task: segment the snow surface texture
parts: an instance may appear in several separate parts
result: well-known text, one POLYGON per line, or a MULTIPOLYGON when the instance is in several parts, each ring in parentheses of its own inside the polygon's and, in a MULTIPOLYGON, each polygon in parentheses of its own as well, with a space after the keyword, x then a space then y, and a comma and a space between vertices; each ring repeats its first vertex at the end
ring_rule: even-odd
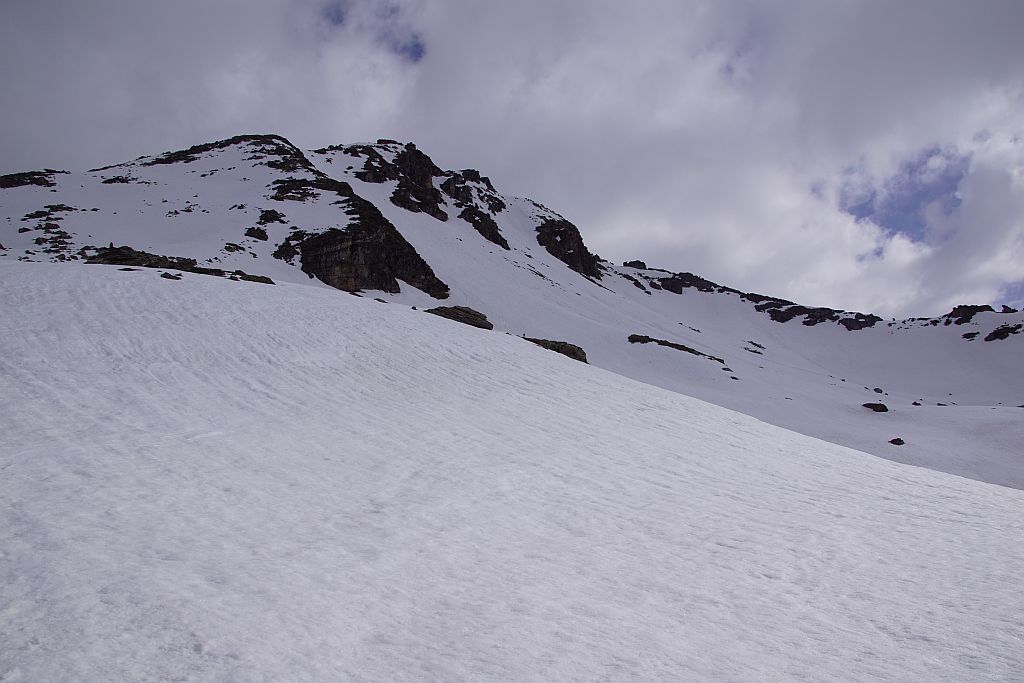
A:
POLYGON ((122 272, 112 266, 0 264, 0 680, 420 681, 425 680, 1019 680, 1024 677, 1023 492, 874 458, 565 358, 508 335, 471 329, 421 312, 311 286, 255 284, 186 273, 178 282, 150 270, 122 272))
MULTIPOLYGON (((150 165, 154 157, 91 172, 50 175, 51 186, 24 186, 0 190, 0 261, 58 259, 43 249, 59 228, 73 247, 114 243, 165 255, 197 258, 203 265, 269 276, 279 282, 312 282, 298 267, 272 256, 276 246, 296 229, 314 234, 347 226, 350 219, 331 192, 303 201, 271 200, 274 180, 312 177, 316 171, 351 184, 358 195, 374 203, 452 290, 444 305, 466 305, 486 314, 498 330, 529 337, 566 341, 583 347, 592 364, 641 381, 721 405, 795 431, 890 459, 1024 489, 1024 345, 1024 333, 988 343, 983 339, 1000 325, 1024 325, 1024 314, 980 313, 963 326, 941 319, 880 322, 873 327, 851 332, 833 322, 805 326, 801 317, 779 324, 735 293, 683 289, 681 294, 655 289, 650 282, 669 273, 605 265, 605 276, 598 282, 576 273, 537 244, 537 224, 559 215, 528 200, 502 197, 507 207, 493 216, 511 250, 488 241, 460 217, 452 197, 440 195, 448 222, 400 207, 389 201, 399 182, 370 183, 356 177, 367 159, 345 148, 303 153, 308 166, 287 171, 269 166, 276 158, 263 141, 227 145, 194 155, 193 161, 150 165), (632 333, 669 341, 724 360, 724 364, 656 344, 629 344, 632 333), (285 219, 264 224, 267 241, 245 236, 267 209, 281 212, 285 219), (869 412, 862 404, 880 401, 889 407, 886 413, 869 412), (46 217, 30 217, 60 203, 73 210, 50 211, 46 217)), ((437 306, 439 301, 402 282, 399 294, 373 291, 365 295, 420 308, 437 306)), ((368 144, 390 163, 404 147, 399 144, 368 144)), ((489 209, 475 194, 478 209, 489 209)))

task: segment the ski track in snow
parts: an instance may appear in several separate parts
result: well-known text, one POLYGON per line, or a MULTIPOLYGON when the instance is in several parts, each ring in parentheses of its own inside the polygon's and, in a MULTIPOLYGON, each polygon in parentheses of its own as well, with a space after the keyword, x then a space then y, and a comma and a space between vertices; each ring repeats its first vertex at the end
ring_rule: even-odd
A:
POLYGON ((571 361, 511 336, 471 329, 416 311, 306 286, 234 282, 186 273, 180 282, 104 266, 7 264, 0 266, 0 680, 420 681, 425 680, 1019 680, 1024 677, 1023 492, 879 459, 767 425, 752 418, 571 361))

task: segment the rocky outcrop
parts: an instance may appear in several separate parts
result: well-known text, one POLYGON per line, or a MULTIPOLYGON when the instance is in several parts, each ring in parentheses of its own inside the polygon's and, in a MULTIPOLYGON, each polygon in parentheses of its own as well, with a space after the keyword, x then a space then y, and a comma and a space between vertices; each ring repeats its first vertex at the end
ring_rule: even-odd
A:
POLYGON ((721 292, 730 291, 734 293, 741 293, 737 290, 734 290, 720 286, 711 281, 688 272, 674 273, 668 277, 659 278, 658 281, 662 289, 677 294, 682 294, 683 289, 692 288, 702 292, 721 292))
POLYGON ((246 160, 258 161, 269 167, 286 172, 306 171, 315 172, 315 168, 300 150, 284 137, 276 135, 259 135, 250 134, 237 136, 224 140, 197 145, 184 150, 166 153, 158 157, 142 162, 143 166, 192 163, 207 153, 235 146, 245 146, 251 154, 246 160))
POLYGON ((1024 324, 1017 324, 1015 325, 1005 324, 990 332, 984 339, 984 341, 989 342, 999 340, 1005 340, 1011 335, 1020 334, 1024 328, 1024 324))
POLYGON ((441 191, 453 199, 456 206, 461 207, 475 205, 478 200, 492 214, 496 214, 506 209, 506 204, 495 190, 489 178, 472 169, 465 169, 461 171, 450 173, 448 178, 441 184, 441 191))
POLYGON ((647 269, 647 265, 644 261, 638 260, 633 260, 631 261, 627 261, 623 263, 623 267, 645 270, 647 269))
POLYGON ((720 363, 724 365, 725 363, 724 359, 707 354, 682 344, 661 339, 651 337, 644 335, 633 334, 628 337, 628 342, 642 344, 653 343, 657 345, 685 352, 700 357, 720 363))
POLYGON ((564 219, 547 219, 536 227, 538 243, 542 246, 553 256, 567 265, 573 270, 587 277, 595 279, 601 279, 601 272, 598 266, 600 260, 587 249, 576 226, 564 219))
POLYGON ((54 187, 53 176, 57 174, 65 174, 69 172, 50 169, 46 169, 42 171, 36 171, 17 173, 4 175, 0 175, 0 189, 8 189, 25 186, 54 187))
POLYGON ((88 264, 96 264, 115 265, 138 268, 149 268, 175 270, 199 274, 271 284, 275 283, 268 277, 248 274, 241 270, 227 271, 217 268, 200 267, 195 259, 180 257, 172 257, 154 254, 124 246, 112 246, 106 247, 87 247, 84 251, 93 253, 84 260, 88 264))
POLYGON ((506 250, 511 249, 492 216, 504 210, 506 206, 494 189, 489 179, 473 169, 466 169, 460 172, 450 173, 447 179, 440 186, 442 192, 450 198, 457 208, 462 209, 458 217, 469 223, 484 238, 506 250), (480 208, 481 205, 486 207, 486 211, 480 208))
MULTIPOLYGON (((333 229, 314 235, 306 235, 300 232, 294 233, 289 239, 300 237, 298 241, 287 241, 299 255, 302 271, 333 287, 346 291, 357 292, 366 289, 399 293, 399 279, 437 299, 447 298, 449 287, 438 279, 429 266, 391 224, 386 222, 378 224, 357 223, 344 230, 333 229)), ((287 253, 283 244, 274 255, 280 258, 287 253)))
POLYGON ((888 407, 883 403, 878 403, 871 402, 862 404, 864 408, 866 408, 874 412, 882 413, 884 412, 888 412, 888 407))
POLYGON ((549 340, 536 338, 524 337, 524 339, 544 348, 561 354, 580 362, 588 363, 587 357, 584 349, 576 345, 563 341, 549 340))
POLYGON ((448 215, 441 207, 443 200, 442 193, 433 185, 433 177, 445 175, 432 161, 429 156, 417 149, 414 144, 410 143, 396 155, 394 162, 400 173, 397 186, 390 199, 393 204, 413 212, 423 212, 441 221, 447 221, 448 215))
MULTIPOLYGON (((354 174, 356 178, 362 181, 377 184, 397 180, 400 174, 399 169, 385 159, 383 155, 372 145, 353 145, 349 146, 336 146, 324 148, 316 151, 321 154, 330 151, 341 151, 351 156, 365 157, 363 167, 354 174)), ((397 144, 387 140, 378 140, 378 144, 397 144)))
POLYGON ((948 313, 943 316, 946 320, 946 324, 950 324, 950 320, 953 324, 962 325, 971 322, 973 318, 977 313, 986 312, 995 312, 991 306, 987 305, 961 305, 955 307, 948 313))
POLYGON ((348 184, 325 177, 317 177, 309 180, 290 179, 275 182, 276 190, 272 198, 284 201, 304 201, 323 192, 332 192, 341 198, 335 203, 345 205, 345 212, 352 220, 344 230, 333 228, 318 234, 295 231, 277 247, 273 256, 290 262, 298 255, 302 271, 329 285, 346 291, 355 292, 367 289, 396 293, 400 291, 399 279, 439 299, 447 298, 449 287, 438 279, 430 267, 415 250, 373 204, 359 197, 348 184))
MULTIPOLYGON (((883 319, 879 316, 820 307, 807 307, 798 305, 791 301, 750 292, 745 292, 729 287, 723 286, 689 272, 679 272, 656 278, 646 277, 648 283, 654 288, 680 294, 686 289, 694 289, 703 293, 737 294, 742 300, 755 303, 755 310, 768 314, 772 320, 783 323, 802 316, 802 325, 812 326, 825 322, 835 322, 849 331, 854 331, 872 327, 883 319)), ((647 265, 640 261, 625 262, 623 266, 638 268, 637 264, 647 265)))
POLYGON ((501 233, 499 227, 492 217, 475 206, 471 205, 464 208, 459 215, 459 217, 472 225, 477 232, 486 239, 506 250, 510 249, 509 245, 501 233))
POLYGON ((266 209, 260 211, 260 216, 256 224, 261 226, 273 223, 279 223, 283 224, 286 223, 286 217, 280 212, 274 209, 266 209))
POLYGON ((487 330, 493 330, 493 324, 488 320, 486 315, 469 307, 461 306, 453 306, 449 307, 438 307, 426 310, 426 312, 474 327, 487 330))
POLYGON ((426 154, 416 148, 413 143, 408 143, 395 154, 393 161, 388 161, 378 148, 397 148, 396 141, 381 139, 376 145, 357 145, 328 147, 315 151, 322 153, 333 151, 341 151, 350 156, 365 157, 362 169, 355 172, 355 177, 364 182, 381 183, 398 180, 398 184, 390 199, 393 204, 412 212, 425 213, 441 221, 448 221, 448 215, 441 207, 444 201, 441 191, 434 186, 433 179, 445 175, 426 154))

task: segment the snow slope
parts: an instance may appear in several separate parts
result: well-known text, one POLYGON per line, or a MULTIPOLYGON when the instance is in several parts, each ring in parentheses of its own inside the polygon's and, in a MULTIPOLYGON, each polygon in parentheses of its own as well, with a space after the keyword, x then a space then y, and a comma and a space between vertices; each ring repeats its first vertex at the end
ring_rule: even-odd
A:
POLYGON ((1024 601, 1018 579, 1024 560, 1024 492, 891 462, 773 427, 746 416, 567 359, 500 332, 479 331, 416 311, 307 285, 247 283, 187 273, 177 282, 150 270, 123 272, 109 266, 5 263, 0 272, 0 680, 899 680, 1010 680, 1024 677, 1024 601))
POLYGON ((466 182, 471 204, 491 217, 510 249, 489 241, 460 216, 460 199, 437 190, 455 171, 414 179, 428 195, 433 190, 448 221, 392 200, 410 175, 391 166, 406 146, 388 142, 300 151, 282 138, 252 136, 205 146, 201 151, 174 153, 81 173, 49 173, 48 184, 0 188, 0 261, 76 259, 81 248, 113 243, 164 255, 196 258, 201 265, 268 276, 277 281, 323 285, 300 270, 298 258, 287 261, 273 254, 294 235, 353 229, 347 205, 329 190, 306 197, 283 196, 274 189, 282 180, 322 177, 347 183, 358 196, 372 203, 450 289, 443 302, 401 280, 395 292, 368 290, 365 295, 410 306, 464 305, 485 313, 499 330, 525 336, 571 342, 585 348, 590 363, 640 381, 727 407, 783 427, 890 459, 1024 489, 1024 359, 1024 333, 985 341, 999 327, 1024 328, 1024 313, 981 312, 961 324, 949 318, 881 322, 853 332, 832 321, 808 326, 803 315, 781 324, 736 291, 687 287, 674 294, 657 283, 670 272, 601 264, 601 279, 578 273, 538 243, 538 225, 559 215, 528 200, 493 193, 488 180, 466 182), (634 334, 667 341, 722 359, 721 363, 665 346, 628 342, 634 334), (875 414, 862 404, 884 401, 889 412, 875 414), (266 240, 249 235, 254 226, 266 231, 266 240), (500 211, 487 203, 500 198, 500 211))

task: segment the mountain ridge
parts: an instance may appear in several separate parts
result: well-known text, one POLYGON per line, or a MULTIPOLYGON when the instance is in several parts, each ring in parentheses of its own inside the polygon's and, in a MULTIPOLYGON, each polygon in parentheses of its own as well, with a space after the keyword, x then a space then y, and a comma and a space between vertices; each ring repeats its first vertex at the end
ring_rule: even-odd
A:
POLYGON ((1024 314, 985 306, 958 306, 944 316, 886 320, 871 314, 816 307, 720 285, 693 273, 650 268, 640 260, 614 265, 590 252, 577 225, 533 200, 502 195, 487 176, 474 169, 444 170, 413 144, 388 140, 301 150, 281 136, 253 133, 78 173, 48 169, 0 177, 0 260, 88 262, 131 267, 145 266, 232 278, 313 284, 415 308, 462 307, 480 314, 496 331, 578 347, 591 365, 749 414, 768 422, 885 457, 1002 484, 1024 487, 1024 459, 1012 439, 1023 435, 1016 406, 1024 404, 1024 384, 1017 369, 1024 360, 1024 314), (880 396, 891 408, 882 416, 862 407, 880 396))
MULTIPOLYGON (((353 174, 359 179, 369 183, 400 182, 391 198, 392 203, 413 212, 424 212, 446 222, 449 217, 439 205, 442 193, 466 214, 462 218, 473 225, 487 239, 508 250, 490 216, 506 207, 488 177, 471 168, 458 171, 443 171, 413 143, 403 143, 382 137, 374 143, 335 144, 309 151, 322 155, 340 152, 350 156, 366 157, 363 168, 353 174), (439 189, 432 186, 433 177, 446 178, 439 189), (393 153, 395 158, 390 162, 380 152, 380 148, 393 153), (480 213, 480 199, 486 204, 489 213, 480 213), (469 183, 486 188, 487 196, 469 183), (473 188, 481 198, 473 198, 473 188), (484 227, 477 225, 478 221, 487 223, 484 227)), ((266 167, 286 172, 307 171, 315 175, 312 183, 300 184, 276 181, 274 199, 303 199, 315 190, 334 191, 346 185, 330 187, 332 179, 316 167, 297 146, 279 134, 247 133, 182 149, 90 169, 85 173, 97 173, 123 168, 194 163, 204 155, 240 145, 259 145, 247 160, 266 160, 266 167)), ((693 273, 646 266, 642 260, 624 261, 623 267, 665 273, 670 277, 648 278, 658 287, 677 293, 684 287, 694 287, 702 291, 731 292, 753 302, 780 323, 804 315, 803 324, 814 325, 826 320, 838 322, 849 329, 862 329, 884 319, 879 316, 823 306, 808 307, 780 297, 745 291, 718 284, 693 273)), ((547 222, 558 225, 538 229, 542 234, 541 244, 566 254, 581 252, 582 263, 568 265, 581 274, 600 279, 598 264, 609 263, 590 252, 576 226, 558 214, 530 200, 539 208, 553 215, 547 222), (572 242, 565 247, 560 242, 572 242)), ((0 176, 0 190, 28 186, 54 187, 53 176, 72 175, 70 171, 46 168, 40 171, 26 171, 0 176)), ((991 305, 960 304, 941 316, 911 317, 902 320, 933 320, 937 318, 958 318, 961 309, 995 312, 991 305)), ((102 179, 105 184, 135 183, 130 176, 114 176, 102 179)), ((1004 305, 1002 313, 1019 312, 1004 305)))

